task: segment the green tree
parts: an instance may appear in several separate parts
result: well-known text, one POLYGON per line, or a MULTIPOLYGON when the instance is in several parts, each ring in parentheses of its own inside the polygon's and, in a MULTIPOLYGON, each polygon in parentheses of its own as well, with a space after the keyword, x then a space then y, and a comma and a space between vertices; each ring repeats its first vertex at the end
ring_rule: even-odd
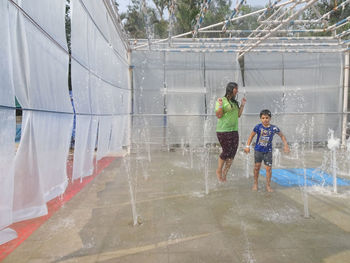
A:
MULTIPOLYGON (((307 29, 325 28, 334 24, 350 16, 350 9, 349 5, 345 5, 345 7, 332 12, 330 16, 326 18, 327 24, 308 24, 303 27, 307 29)), ((323 15, 329 12, 334 9, 336 5, 338 6, 346 0, 340 1, 331 1, 329 2, 325 0, 320 0, 315 4, 315 8, 318 10, 321 15, 323 15)), ((317 19, 319 18, 313 9, 308 9, 303 13, 302 18, 311 20, 312 19, 317 19)), ((336 32, 340 33, 350 28, 349 23, 339 28, 336 32)), ((323 32, 315 34, 321 36, 330 36, 332 32, 323 32)), ((312 34, 307 34, 310 35, 312 34)))
POLYGON ((200 5, 202 1, 198 0, 178 0, 175 14, 176 18, 175 30, 176 34, 192 31, 196 22, 196 15, 199 13, 200 9, 200 5))
POLYGON ((125 14, 121 14, 121 19, 126 21, 124 24, 125 30, 127 31, 131 38, 147 38, 147 32, 146 28, 147 24, 146 19, 149 23, 151 37, 162 38, 167 37, 167 33, 168 21, 164 19, 164 13, 167 7, 167 0, 153 0, 156 7, 156 9, 152 8, 148 6, 146 8, 147 18, 141 9, 141 0, 132 0, 132 4, 128 8, 127 12, 125 14))
MULTIPOLYGON (((232 22, 228 28, 228 29, 239 30, 252 30, 256 29, 259 25, 257 21, 258 17, 258 15, 252 15, 242 19, 232 22)), ((252 7, 249 5, 242 5, 238 16, 248 14, 257 10, 261 8, 252 7)), ((240 33, 236 35, 238 36, 247 36, 251 33, 248 32, 246 33, 240 33)))
POLYGON ((140 0, 132 0, 132 4, 128 6, 128 9, 126 13, 121 15, 121 19, 125 19, 126 21, 124 24, 124 28, 128 33, 131 39, 132 38, 136 38, 134 39, 143 38, 147 38, 145 26, 145 23, 143 15, 141 11, 141 4, 140 0))
MULTIPOLYGON (((232 11, 230 7, 232 5, 232 1, 230 0, 217 0, 211 2, 207 13, 204 18, 203 24, 200 26, 203 27, 215 24, 221 22, 225 21, 228 16, 232 13, 232 11)), ((201 34, 200 37, 206 37, 210 35, 205 34, 201 34)))

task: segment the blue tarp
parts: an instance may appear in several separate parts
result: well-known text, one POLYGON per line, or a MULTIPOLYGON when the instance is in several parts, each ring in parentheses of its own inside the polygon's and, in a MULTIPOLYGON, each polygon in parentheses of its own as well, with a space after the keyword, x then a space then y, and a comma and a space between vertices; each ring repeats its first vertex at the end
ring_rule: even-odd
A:
MULTIPOLYGON (((333 176, 332 176, 317 169, 311 168, 305 168, 307 169, 299 168, 292 168, 290 169, 272 169, 272 181, 282 186, 288 187, 299 186, 304 186, 304 173, 306 176, 306 185, 309 186, 319 185, 320 186, 333 186, 333 176)), ((337 186, 350 186, 350 180, 341 178, 337 178, 337 186)), ((261 168, 260 174, 266 177, 266 170, 261 168)))

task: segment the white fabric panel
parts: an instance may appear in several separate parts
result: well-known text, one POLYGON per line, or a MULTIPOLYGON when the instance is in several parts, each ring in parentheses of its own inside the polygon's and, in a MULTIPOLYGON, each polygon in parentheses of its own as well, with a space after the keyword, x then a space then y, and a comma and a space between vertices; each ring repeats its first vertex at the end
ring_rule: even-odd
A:
POLYGON ((65 29, 65 12, 66 2, 59 0, 52 0, 48 1, 36 0, 25 1, 21 0, 15 0, 20 7, 37 23, 57 41, 63 47, 67 50, 66 36, 65 29))
POLYGON ((122 147, 124 143, 125 133, 126 130, 128 130, 126 123, 127 116, 121 116, 123 115, 119 116, 114 116, 113 119, 112 128, 111 133, 109 150, 112 154, 116 154, 122 150, 122 147))
POLYGON ((179 93, 177 94, 168 94, 167 97, 167 113, 170 114, 189 114, 187 115, 196 114, 205 114, 205 94, 203 93, 199 94, 187 93, 179 93))
POLYGON ((266 88, 271 89, 281 89, 283 81, 283 66, 284 66, 281 53, 249 53, 244 55, 245 71, 245 83, 247 87, 251 86, 255 86, 260 87, 262 91, 266 88))
POLYGON ((33 112, 33 120, 34 132, 36 140, 36 148, 38 159, 38 165, 44 197, 46 202, 64 193, 68 183, 67 170, 67 166, 66 166, 70 143, 73 123, 73 115, 69 114, 63 114, 40 112, 33 112))
POLYGON ((314 53, 316 54, 285 54, 285 75, 286 97, 286 112, 337 112, 341 110, 342 76, 342 59, 341 54, 330 54, 324 53, 320 54, 314 53))
POLYGON ((12 240, 18 237, 16 231, 13 230, 9 228, 5 228, 7 229, 0 230, 0 245, 12 240))
POLYGON ((123 59, 127 60, 125 47, 120 39, 119 33, 117 31, 111 20, 105 7, 101 2, 96 1, 82 0, 82 1, 88 12, 104 36, 113 47, 119 54, 123 59))
POLYGON ((121 58, 127 61, 127 51, 125 48, 125 47, 121 40, 120 42, 120 38, 119 34, 117 34, 115 27, 113 24, 114 23, 108 23, 108 28, 109 32, 110 42, 114 48, 119 54, 121 58))
MULTIPOLYGON (((72 112, 72 108, 68 90, 68 54, 56 45, 26 18, 22 14, 19 10, 10 4, 10 27, 13 65, 13 78, 16 95, 23 108, 32 109, 40 109, 53 111, 72 112)), ((45 13, 51 20, 51 16, 55 17, 51 12, 45 13)), ((57 16, 64 16, 64 13, 58 13, 63 10, 57 10, 57 16)))
POLYGON ((98 133, 97 152, 96 157, 98 161, 109 154, 109 147, 111 139, 112 126, 113 122, 113 117, 111 116, 100 116, 99 119, 98 133))
POLYGON ((150 114, 164 114, 164 91, 163 93, 164 85, 164 53, 158 52, 148 52, 134 51, 132 57, 132 63, 134 66, 133 73, 134 100, 134 107, 133 112, 139 114, 145 113, 150 114))
POLYGON ((71 65, 72 69, 71 74, 71 78, 73 90, 73 98, 74 102, 75 110, 78 113, 90 114, 92 113, 91 104, 91 97, 89 85, 89 71, 87 70, 74 60, 72 60, 72 64, 71 65))
MULTIPOLYGON (((88 48, 89 42, 87 41, 88 37, 88 22, 90 20, 81 5, 79 0, 72 0, 71 3, 71 42, 72 56, 76 59, 86 67, 88 67, 89 63, 88 54, 88 48)), ((76 67, 72 65, 72 74, 74 73, 73 68, 76 67)), ((75 61, 72 59, 72 63, 75 61)))
POLYGON ((73 58, 72 69, 72 77, 73 95, 77 113, 100 114, 118 114, 127 111, 123 102, 123 94, 128 88, 128 66, 126 61, 127 51, 121 46, 122 42, 110 19, 105 6, 103 4, 91 1, 84 1, 85 9, 79 0, 72 0, 72 54, 73 58), (121 53, 117 55, 115 44, 119 42, 118 47, 121 53), (74 63, 74 59, 79 60, 74 63), (87 9, 90 14, 87 13, 87 9))
POLYGON ((36 146, 36 140, 41 138, 35 138, 35 134, 33 124, 33 113, 30 111, 24 111, 22 119, 22 129, 21 140, 15 158, 15 179, 13 211, 13 218, 14 222, 20 221, 37 217, 42 216, 47 214, 47 208, 44 196, 44 191, 41 182, 42 182, 38 164, 38 156, 36 146))
POLYGON ((167 53, 165 57, 165 67, 166 73, 165 78, 168 90, 170 91, 174 89, 177 90, 185 90, 188 92, 203 92, 204 88, 204 66, 203 55, 200 53, 167 53))
POLYGON ((10 42, 9 21, 9 5, 8 1, 0 1, 0 34, 2 37, 2 41, 0 41, 0 77, 1 81, 0 98, 0 105, 5 106, 14 106, 15 104, 14 95, 14 91, 12 79, 12 71, 11 48, 10 42))
POLYGON ((167 113, 170 114, 204 114, 205 112, 204 103, 205 99, 203 55, 199 53, 167 53, 165 59, 166 63, 165 68, 165 79, 167 87, 166 93, 167 113))
POLYGON ((93 160, 94 160, 96 142, 97 134, 97 128, 98 122, 97 117, 93 116, 77 115, 76 118, 76 125, 75 142, 74 151, 73 174, 73 180, 80 178, 81 179, 92 174, 93 174, 94 168, 93 160))
POLYGON ((91 104, 92 112, 98 114, 116 114, 121 113, 126 111, 127 107, 127 101, 124 97, 124 93, 129 91, 118 89, 118 88, 107 83, 98 78, 93 75, 90 75, 91 104))
POLYGON ((241 74, 240 67, 238 62, 236 53, 230 54, 232 53, 206 53, 205 56, 205 70, 206 92, 207 114, 213 114, 215 109, 215 103, 218 97, 221 97, 225 95, 227 83, 232 81, 237 83, 239 87, 239 94, 242 93, 243 94, 245 89, 242 85, 241 74))
POLYGON ((98 28, 102 31, 103 34, 108 40, 109 38, 108 24, 107 19, 109 19, 106 8, 102 2, 85 0, 80 0, 86 8, 89 14, 92 18, 96 24, 98 28))
POLYGON ((191 146, 203 146, 204 126, 204 116, 168 116, 167 119, 168 124, 167 125, 167 143, 171 144, 190 143, 191 146))
POLYGON ((7 242, 12 239, 17 237, 16 232, 7 228, 5 228, 13 223, 12 215, 13 199, 14 185, 14 168, 15 146, 14 144, 15 140, 15 110, 0 109, 0 169, 1 173, 0 174, 0 244, 7 242))

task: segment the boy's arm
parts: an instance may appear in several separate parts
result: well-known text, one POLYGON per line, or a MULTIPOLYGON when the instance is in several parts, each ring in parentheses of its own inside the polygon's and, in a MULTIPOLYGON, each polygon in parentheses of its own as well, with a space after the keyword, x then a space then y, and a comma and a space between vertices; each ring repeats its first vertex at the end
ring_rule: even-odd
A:
POLYGON ((281 137, 281 139, 284 144, 284 151, 285 153, 289 153, 290 151, 287 141, 285 137, 282 132, 278 132, 280 133, 276 133, 281 137))
POLYGON ((250 145, 252 141, 252 140, 256 134, 256 132, 252 131, 247 141, 247 143, 244 149, 245 152, 248 153, 250 152, 250 145))

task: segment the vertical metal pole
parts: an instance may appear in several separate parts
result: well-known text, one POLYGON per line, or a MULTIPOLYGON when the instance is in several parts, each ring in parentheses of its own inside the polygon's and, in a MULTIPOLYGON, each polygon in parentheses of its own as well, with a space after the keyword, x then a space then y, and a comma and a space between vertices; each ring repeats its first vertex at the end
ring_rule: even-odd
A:
POLYGON ((342 148, 344 148, 346 144, 346 138, 347 120, 348 100, 349 80, 349 51, 346 51, 345 54, 345 61, 344 74, 343 93, 343 114, 342 133, 342 137, 341 144, 342 148))
POLYGON ((167 135, 167 121, 168 123, 167 116, 167 92, 166 67, 166 56, 167 54, 164 50, 163 55, 163 115, 164 113, 163 120, 163 147, 166 146, 168 140, 167 135))
POLYGON ((130 99, 128 107, 129 120, 128 121, 128 140, 127 138, 128 144, 128 154, 130 154, 131 146, 131 135, 133 118, 134 98, 133 79, 133 69, 131 63, 131 50, 128 50, 127 57, 128 55, 128 67, 129 65, 128 72, 128 88, 130 91, 130 99))

